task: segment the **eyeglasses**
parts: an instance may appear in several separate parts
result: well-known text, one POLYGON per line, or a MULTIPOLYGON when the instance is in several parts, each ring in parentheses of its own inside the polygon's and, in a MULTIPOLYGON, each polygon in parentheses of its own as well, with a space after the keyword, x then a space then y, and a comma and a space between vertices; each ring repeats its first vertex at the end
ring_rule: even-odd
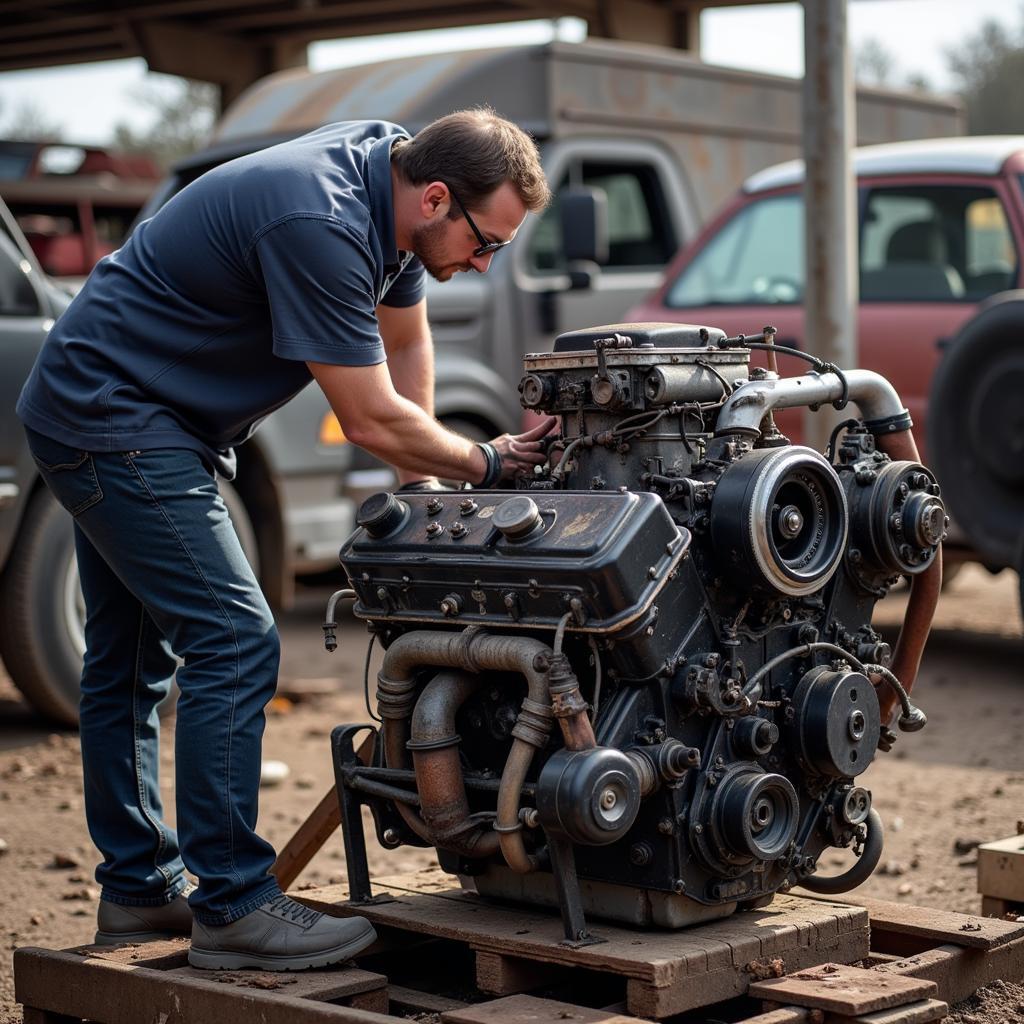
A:
POLYGON ((473 220, 462 201, 449 184, 448 187, 449 193, 455 201, 480 244, 473 252, 473 257, 481 257, 493 253, 510 244, 511 240, 488 242, 473 220))

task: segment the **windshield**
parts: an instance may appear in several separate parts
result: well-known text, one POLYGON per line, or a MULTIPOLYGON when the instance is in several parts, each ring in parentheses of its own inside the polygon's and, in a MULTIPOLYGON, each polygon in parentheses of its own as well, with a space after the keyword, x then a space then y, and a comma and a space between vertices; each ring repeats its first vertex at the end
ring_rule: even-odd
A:
POLYGON ((704 247, 681 273, 668 292, 666 304, 674 309, 689 306, 798 303, 802 300, 804 289, 804 222, 802 198, 799 193, 758 199, 742 207, 704 247))

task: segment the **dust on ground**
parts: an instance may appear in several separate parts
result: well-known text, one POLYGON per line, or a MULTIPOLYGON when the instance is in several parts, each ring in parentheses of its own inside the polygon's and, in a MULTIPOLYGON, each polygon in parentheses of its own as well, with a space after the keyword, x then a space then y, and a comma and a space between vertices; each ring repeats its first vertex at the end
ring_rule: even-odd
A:
MULTIPOLYGON (((1024 693, 1021 666, 1024 655, 1016 576, 1007 570, 994 578, 977 566, 968 566, 944 593, 915 694, 930 719, 922 733, 901 735, 892 753, 880 756, 863 778, 886 825, 886 848, 879 871, 858 891, 883 899, 975 913, 981 904, 975 887, 976 843, 1014 835, 1024 814, 1024 693)), ((92 941, 99 888, 93 878, 94 856, 83 818, 78 738, 72 731, 55 732, 32 714, 0 671, 0 941, 0 1024, 22 1020, 12 992, 11 951, 23 945, 63 948, 92 941)), ((304 593, 296 610, 282 617, 283 659, 279 695, 270 706, 263 757, 287 764, 288 776, 261 794, 260 831, 280 849, 332 785, 328 736, 337 723, 366 721, 362 680, 367 637, 361 625, 350 621, 339 632, 340 648, 332 656, 323 651, 320 624, 326 594, 304 593)), ((1024 1017, 1024 987, 997 982, 977 1005, 963 1004, 950 1019, 957 1024, 1000 1024, 1024 1017)), ((394 874, 434 863, 431 852, 409 848, 387 853, 374 844, 368 830, 371 874, 394 874)), ((344 880, 344 858, 339 834, 325 844, 298 881, 323 885, 344 880)), ((164 801, 173 820, 173 720, 166 720, 162 760, 164 801)), ((879 607, 875 622, 897 629, 905 597, 895 593, 879 607)), ((821 868, 828 873, 843 871, 843 854, 826 852, 821 868)))

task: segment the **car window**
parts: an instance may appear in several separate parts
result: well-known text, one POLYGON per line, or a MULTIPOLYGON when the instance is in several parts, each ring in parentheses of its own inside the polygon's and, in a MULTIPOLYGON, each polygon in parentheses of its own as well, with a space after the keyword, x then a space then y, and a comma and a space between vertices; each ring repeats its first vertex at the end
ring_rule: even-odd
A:
POLYGON ((562 180, 551 204, 541 217, 531 238, 528 260, 531 269, 543 272, 564 270, 565 263, 561 248, 558 195, 563 187, 580 184, 603 190, 607 198, 609 256, 602 266, 605 270, 661 267, 670 259, 676 248, 676 241, 660 179, 654 167, 644 163, 604 163, 593 161, 582 161, 574 166, 562 180))
POLYGON ((29 279, 31 267, 28 261, 13 244, 6 233, 0 233, 0 316, 34 316, 40 314, 39 301, 29 279))
POLYGON ((667 293, 666 304, 672 308, 721 304, 792 304, 802 301, 804 289, 804 221, 802 197, 798 194, 765 197, 743 206, 707 243, 683 270, 667 293))
POLYGON ((1016 277, 1017 255, 1002 203, 992 189, 972 186, 902 186, 869 189, 865 200, 860 241, 860 292, 862 301, 975 301, 1013 286, 1016 277))

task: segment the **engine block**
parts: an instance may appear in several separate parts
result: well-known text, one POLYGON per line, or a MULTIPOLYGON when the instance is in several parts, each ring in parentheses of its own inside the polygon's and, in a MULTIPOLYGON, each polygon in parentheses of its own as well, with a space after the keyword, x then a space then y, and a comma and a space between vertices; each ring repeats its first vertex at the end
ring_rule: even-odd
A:
MULTIPOLYGON (((895 740, 893 710, 902 729, 920 729, 925 717, 907 698, 930 615, 927 595, 916 594, 895 656, 871 623, 874 605, 901 576, 935 583, 946 520, 935 477, 917 461, 907 413, 889 384, 870 372, 826 367, 792 379, 750 364, 750 343, 709 327, 624 323, 562 335, 551 352, 527 356, 520 390, 523 407, 560 417, 545 466, 510 490, 376 494, 358 512, 359 527, 340 552, 356 609, 386 650, 376 689, 381 724, 370 765, 340 756, 337 775, 347 801, 369 804, 382 845, 433 845, 443 867, 483 895, 560 907, 569 940, 586 938, 584 913, 644 926, 678 927, 762 904, 793 884, 835 893, 860 884, 881 854, 881 822, 857 777, 895 740), (791 442, 774 426, 774 409, 854 401, 861 415, 838 427, 825 454, 791 442), (815 873, 823 850, 853 845, 860 857, 844 875, 827 879, 815 873)), ((768 332, 753 347, 771 347, 768 332)))

